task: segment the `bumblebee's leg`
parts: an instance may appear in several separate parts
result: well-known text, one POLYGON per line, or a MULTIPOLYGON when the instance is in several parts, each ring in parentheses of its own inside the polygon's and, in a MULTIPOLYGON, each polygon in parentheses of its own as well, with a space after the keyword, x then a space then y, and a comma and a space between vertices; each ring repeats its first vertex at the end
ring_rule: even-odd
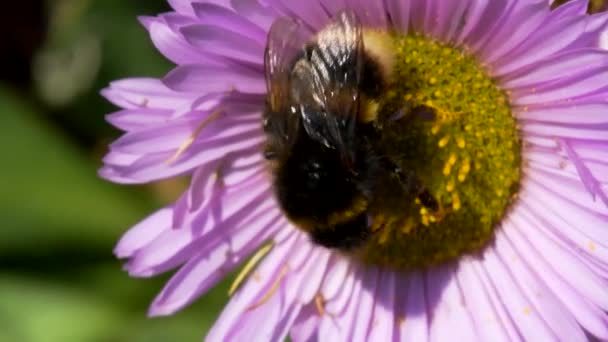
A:
POLYGON ((439 203, 431 193, 427 189, 423 187, 419 187, 419 191, 417 195, 417 197, 420 201, 423 206, 435 213, 439 213, 440 211, 440 207, 439 203))
POLYGON ((392 161, 385 159, 386 164, 395 174, 406 192, 414 194, 424 207, 430 210, 434 213, 440 214, 442 210, 440 204, 437 200, 423 184, 419 181, 414 172, 408 171, 402 169, 392 161))
POLYGON ((424 105, 413 106, 411 103, 407 103, 407 104, 391 116, 389 120, 394 121, 420 119, 424 121, 431 121, 435 119, 436 115, 436 111, 434 108, 424 105))
POLYGON ((414 107, 411 111, 411 115, 416 118, 419 119, 426 121, 432 121, 436 119, 437 113, 436 109, 433 108, 425 105, 421 105, 414 107))

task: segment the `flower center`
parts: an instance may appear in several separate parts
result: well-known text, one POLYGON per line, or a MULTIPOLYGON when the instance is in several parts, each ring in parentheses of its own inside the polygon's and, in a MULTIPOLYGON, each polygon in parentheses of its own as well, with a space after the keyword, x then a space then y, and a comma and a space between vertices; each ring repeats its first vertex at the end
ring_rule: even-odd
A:
POLYGON ((438 42, 422 35, 415 34, 406 36, 393 35, 396 54, 393 85, 380 102, 380 112, 398 112, 400 108, 422 106, 433 108, 436 113, 433 119, 418 119, 398 120, 382 135, 386 147, 401 156, 404 165, 417 176, 420 182, 439 203, 440 211, 431 211, 414 198, 391 198, 389 190, 379 205, 376 213, 372 213, 377 231, 358 255, 364 263, 385 265, 393 268, 406 269, 425 266, 449 260, 482 247, 492 238, 494 228, 516 196, 520 178, 520 143, 515 120, 511 113, 507 96, 474 58, 461 49, 438 42))

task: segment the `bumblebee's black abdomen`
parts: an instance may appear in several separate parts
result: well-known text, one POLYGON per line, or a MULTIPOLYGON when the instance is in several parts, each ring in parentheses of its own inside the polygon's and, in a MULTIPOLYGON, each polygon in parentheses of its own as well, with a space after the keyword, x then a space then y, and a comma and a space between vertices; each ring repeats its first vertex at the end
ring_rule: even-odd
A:
POLYGON ((361 246, 367 241, 371 234, 371 230, 368 224, 367 214, 363 213, 348 221, 329 227, 323 227, 320 229, 315 229, 310 233, 312 241, 327 248, 337 248, 344 251, 351 250, 361 246))
POLYGON ((305 219, 321 223, 325 221, 331 214, 337 211, 348 209, 353 199, 358 193, 356 182, 351 172, 343 166, 340 157, 335 150, 326 148, 303 135, 295 144, 289 158, 284 163, 282 168, 277 172, 275 185, 279 202, 285 212, 293 220, 305 219))

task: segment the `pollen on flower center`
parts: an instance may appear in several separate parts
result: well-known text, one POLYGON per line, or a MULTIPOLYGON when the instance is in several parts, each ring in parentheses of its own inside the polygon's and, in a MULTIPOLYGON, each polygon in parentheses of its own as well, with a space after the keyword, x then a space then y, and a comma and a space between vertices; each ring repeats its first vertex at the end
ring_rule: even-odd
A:
POLYGON ((376 234, 358 255, 365 263, 380 264, 399 269, 419 267, 448 260, 483 247, 493 237, 493 229, 502 217, 517 194, 520 177, 520 141, 507 96, 487 74, 478 61, 461 49, 444 44, 418 34, 405 36, 393 36, 396 54, 393 86, 380 103, 380 112, 396 112, 401 108, 422 105, 433 108, 436 112, 434 120, 419 120, 415 118, 397 121, 383 135, 384 145, 403 158, 403 164, 417 175, 422 183, 438 201, 441 207, 439 213, 432 212, 414 198, 392 198, 389 191, 374 214, 376 234))

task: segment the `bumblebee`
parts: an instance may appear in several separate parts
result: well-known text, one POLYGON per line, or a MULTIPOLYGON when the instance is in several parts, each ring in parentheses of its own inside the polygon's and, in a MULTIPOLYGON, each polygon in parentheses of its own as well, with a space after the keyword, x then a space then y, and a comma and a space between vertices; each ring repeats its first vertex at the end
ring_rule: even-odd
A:
POLYGON ((402 120, 418 113, 432 114, 432 109, 407 106, 396 113, 382 113, 379 109, 379 100, 391 83, 394 58, 390 38, 374 30, 363 28, 355 14, 350 12, 342 12, 333 18, 332 22, 313 37, 302 24, 287 18, 278 19, 271 28, 265 53, 265 70, 268 92, 262 124, 267 137, 264 155, 271 165, 275 194, 282 211, 295 226, 308 233, 312 241, 319 245, 344 251, 351 251, 364 245, 378 229, 384 205, 379 205, 387 192, 398 193, 391 197, 406 200, 419 199, 422 204, 432 210, 439 210, 437 202, 387 144, 384 138, 393 121, 402 120))

